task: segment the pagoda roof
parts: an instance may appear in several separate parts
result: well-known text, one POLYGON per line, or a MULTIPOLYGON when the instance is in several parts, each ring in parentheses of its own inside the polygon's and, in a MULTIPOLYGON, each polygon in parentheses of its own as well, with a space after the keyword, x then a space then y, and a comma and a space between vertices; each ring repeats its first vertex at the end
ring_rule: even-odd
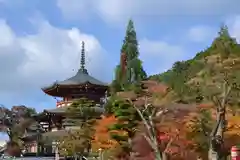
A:
POLYGON ((85 67, 85 55, 84 42, 82 42, 82 47, 81 60, 80 67, 77 72, 74 76, 62 81, 57 81, 54 83, 48 86, 42 88, 42 90, 46 93, 50 94, 50 91, 53 90, 54 90, 59 87, 78 86, 90 84, 88 85, 92 86, 90 85, 96 86, 100 86, 106 88, 107 88, 108 84, 101 81, 89 75, 87 70, 85 67))
POLYGON ((86 72, 85 72, 80 69, 79 69, 77 73, 74 76, 62 81, 57 81, 53 84, 49 86, 41 88, 44 90, 46 90, 54 88, 58 86, 64 86, 79 85, 88 84, 88 83, 93 85, 104 86, 108 86, 107 84, 102 82, 91 76, 86 72))

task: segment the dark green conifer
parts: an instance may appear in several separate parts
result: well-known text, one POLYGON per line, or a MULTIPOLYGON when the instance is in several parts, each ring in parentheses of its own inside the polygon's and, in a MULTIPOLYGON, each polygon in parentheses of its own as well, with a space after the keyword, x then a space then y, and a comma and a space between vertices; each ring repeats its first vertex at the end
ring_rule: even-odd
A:
POLYGON ((112 138, 118 142, 126 153, 130 153, 131 151, 131 139, 134 137, 137 130, 137 127, 141 119, 136 110, 132 105, 130 102, 122 100, 118 100, 114 102, 114 115, 118 118, 119 122, 115 124, 109 128, 112 138), (125 131, 123 132, 127 133, 126 135, 122 135, 121 131, 125 131), (113 132, 115 131, 119 131, 121 132, 113 132))
POLYGON ((146 73, 143 68, 142 63, 142 62, 139 58, 139 56, 138 43, 133 21, 131 20, 130 20, 127 27, 126 34, 121 50, 121 60, 120 64, 116 67, 115 74, 115 80, 114 84, 116 85, 116 82, 122 86, 122 90, 126 89, 127 87, 133 83, 136 83, 140 81, 145 79, 147 77, 146 73))

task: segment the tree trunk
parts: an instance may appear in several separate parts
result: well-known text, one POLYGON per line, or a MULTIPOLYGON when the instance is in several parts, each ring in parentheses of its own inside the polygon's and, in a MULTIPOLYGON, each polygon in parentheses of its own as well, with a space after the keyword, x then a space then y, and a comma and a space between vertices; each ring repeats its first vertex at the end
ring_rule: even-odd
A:
POLYGON ((162 155, 162 159, 160 160, 168 160, 169 159, 167 154, 163 152, 162 155))
POLYGON ((132 151, 132 139, 130 138, 128 138, 128 144, 130 149, 131 149, 129 153, 130 160, 133 156, 134 158, 134 153, 132 151))
POLYGON ((203 160, 203 158, 199 157, 197 157, 197 160, 203 160))
POLYGON ((211 147, 210 146, 209 153, 209 160, 220 160, 220 157, 218 152, 216 151, 211 147))
POLYGON ((162 157, 161 153, 160 152, 156 152, 155 150, 155 159, 158 160, 163 160, 162 157))
POLYGON ((208 159, 211 160, 219 160, 221 159, 221 155, 223 142, 224 124, 225 118, 225 113, 217 113, 217 123, 213 130, 213 131, 210 138, 210 142, 208 154, 208 159))
POLYGON ((77 160, 78 159, 78 155, 76 154, 74 154, 74 160, 77 160))

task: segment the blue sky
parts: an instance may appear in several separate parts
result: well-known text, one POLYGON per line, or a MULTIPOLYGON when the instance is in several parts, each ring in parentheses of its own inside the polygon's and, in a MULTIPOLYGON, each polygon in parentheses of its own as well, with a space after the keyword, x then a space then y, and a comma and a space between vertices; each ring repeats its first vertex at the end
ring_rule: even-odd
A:
POLYGON ((0 83, 1 88, 0 93, 1 99, 0 103, 8 107, 15 105, 23 104, 35 108, 39 111, 43 109, 55 107, 56 101, 51 97, 44 94, 40 89, 42 86, 50 84, 56 80, 62 80, 71 76, 75 73, 79 65, 80 52, 80 42, 84 40, 86 44, 87 54, 87 66, 90 74, 103 81, 110 82, 113 76, 113 71, 115 66, 119 61, 120 50, 125 33, 125 28, 130 17, 134 20, 139 42, 140 56, 144 63, 144 67, 148 74, 158 73, 170 68, 175 61, 188 59, 208 46, 216 35, 220 25, 223 23, 228 24, 231 35, 240 40, 240 12, 237 7, 240 5, 240 0, 181 0, 177 1, 169 0, 68 0, 0 0, 0 66, 0 72, 1 76, 0 83))

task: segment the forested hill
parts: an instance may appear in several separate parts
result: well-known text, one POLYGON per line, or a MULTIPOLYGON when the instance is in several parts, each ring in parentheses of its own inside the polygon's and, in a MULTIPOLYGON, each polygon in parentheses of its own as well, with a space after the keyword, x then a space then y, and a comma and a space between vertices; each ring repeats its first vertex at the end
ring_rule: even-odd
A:
MULTIPOLYGON (((171 69, 166 72, 148 77, 151 79, 157 80, 166 84, 171 87, 173 92, 180 96, 180 101, 188 101, 189 97, 193 97, 197 95, 204 94, 202 88, 217 86, 227 75, 228 79, 231 74, 231 80, 233 80, 232 76, 234 76, 234 81, 237 81, 240 85, 240 46, 234 38, 230 37, 227 27, 223 26, 220 30, 218 35, 213 41, 210 47, 205 50, 198 53, 196 55, 194 58, 186 61, 181 61, 175 62, 171 69), (196 85, 198 86, 196 90, 196 85)), ((211 90, 215 90, 217 88, 211 88, 211 90)))

